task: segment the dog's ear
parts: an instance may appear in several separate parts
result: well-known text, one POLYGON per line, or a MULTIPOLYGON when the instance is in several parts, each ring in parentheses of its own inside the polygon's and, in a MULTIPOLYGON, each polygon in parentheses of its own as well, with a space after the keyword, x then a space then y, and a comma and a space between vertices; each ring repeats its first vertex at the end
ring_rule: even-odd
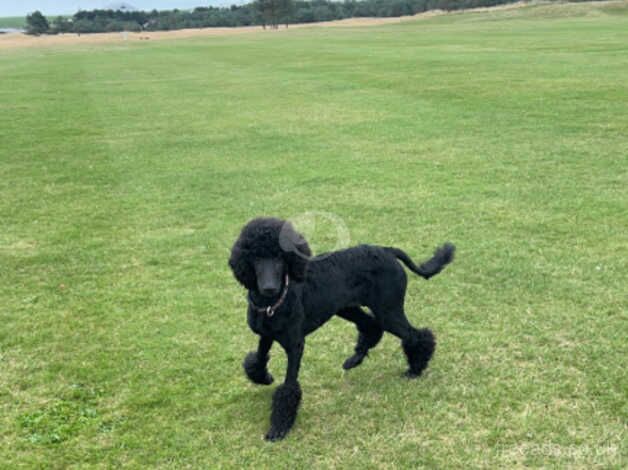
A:
POLYGON ((252 264, 251 253, 245 246, 244 237, 241 235, 232 248, 229 260, 229 264, 235 277, 246 289, 251 290, 256 288, 256 277, 254 268, 252 264))
POLYGON ((285 254, 284 258, 288 266, 288 271, 291 278, 298 282, 302 282, 305 278, 305 273, 308 261, 312 254, 309 245, 303 236, 294 230, 290 222, 286 222, 283 226, 280 233, 279 242, 285 254))

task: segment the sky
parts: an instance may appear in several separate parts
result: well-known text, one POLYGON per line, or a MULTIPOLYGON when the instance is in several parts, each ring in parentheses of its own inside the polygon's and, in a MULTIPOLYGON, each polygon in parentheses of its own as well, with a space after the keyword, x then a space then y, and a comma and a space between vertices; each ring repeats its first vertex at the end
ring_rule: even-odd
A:
POLYGON ((104 7, 114 3, 126 3, 131 5, 138 9, 142 10, 184 8, 191 8, 199 6, 217 5, 217 6, 234 3, 243 3, 242 1, 216 0, 0 0, 0 17, 13 16, 23 16, 36 10, 40 11, 45 15, 68 14, 72 14, 80 9, 85 10, 90 10, 104 7))

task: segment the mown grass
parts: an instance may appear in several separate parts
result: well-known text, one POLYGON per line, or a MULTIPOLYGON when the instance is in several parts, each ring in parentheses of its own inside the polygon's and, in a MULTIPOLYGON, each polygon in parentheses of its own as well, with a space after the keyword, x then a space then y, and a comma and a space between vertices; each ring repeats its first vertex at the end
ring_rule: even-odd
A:
POLYGON ((0 17, 0 28, 21 28, 25 27, 26 23, 25 17, 0 17))
MULTIPOLYGON (((416 468, 541 466, 571 468, 622 468, 626 458, 627 215, 628 95, 628 19, 625 1, 609 13, 605 4, 528 7, 513 12, 461 14, 373 28, 299 30, 242 36, 114 45, 16 50, 0 54, 0 220, 0 441, 0 460, 6 468, 88 466, 243 468, 416 468), (336 319, 308 339, 301 375, 304 399, 295 429, 285 441, 273 445, 263 442, 273 388, 252 387, 244 378, 239 363, 256 342, 245 323, 245 298, 226 266, 229 247, 244 222, 257 215, 298 216, 310 211, 336 214, 349 228, 351 241, 401 246, 419 260, 445 239, 458 244, 458 259, 432 281, 410 280, 406 309, 414 324, 433 328, 440 343, 429 371, 413 383, 400 378, 405 363, 396 339, 387 336, 361 367, 345 374, 340 366, 353 349, 355 330, 336 319)), ((310 240, 319 252, 334 246, 334 231, 328 227, 310 240)), ((276 348, 269 368, 281 380, 285 359, 276 348)))

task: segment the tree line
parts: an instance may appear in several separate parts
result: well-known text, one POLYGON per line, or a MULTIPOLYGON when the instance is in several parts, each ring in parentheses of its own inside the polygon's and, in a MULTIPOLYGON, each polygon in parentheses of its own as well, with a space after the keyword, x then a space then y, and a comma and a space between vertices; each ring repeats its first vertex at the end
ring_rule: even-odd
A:
POLYGON ((226 7, 198 7, 192 10, 134 11, 95 10, 78 12, 71 17, 59 16, 51 22, 38 11, 27 16, 27 34, 86 33, 128 31, 150 31, 192 28, 249 26, 255 25, 276 28, 280 25, 294 23, 306 23, 335 20, 356 17, 392 17, 410 15, 434 9, 453 10, 491 6, 514 2, 518 0, 347 0, 343 2, 326 0, 256 0, 251 3, 226 7))

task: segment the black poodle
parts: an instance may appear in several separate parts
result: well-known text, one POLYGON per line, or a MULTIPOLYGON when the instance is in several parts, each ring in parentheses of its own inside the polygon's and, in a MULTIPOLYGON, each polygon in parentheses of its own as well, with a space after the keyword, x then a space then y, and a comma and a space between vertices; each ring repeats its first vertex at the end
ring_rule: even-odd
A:
POLYGON ((267 369, 270 349, 274 341, 278 341, 288 355, 287 371, 284 383, 277 388, 273 396, 271 423, 266 439, 271 441, 282 439, 293 426, 301 398, 298 374, 306 336, 335 315, 355 323, 359 332, 355 353, 344 362, 343 367, 349 369, 358 366, 381 338, 384 330, 400 338, 409 366, 405 376, 411 378, 418 377, 427 366, 435 348, 435 337, 429 329, 416 329, 409 322, 404 313, 404 299, 408 277, 398 260, 404 263, 410 270, 426 279, 440 272, 453 258, 455 247, 448 243, 436 250, 433 257, 419 266, 415 265, 408 255, 398 248, 364 245, 311 257, 311 251, 305 239, 295 231, 289 222, 275 218, 256 218, 246 225, 232 248, 229 264, 236 278, 248 291, 248 322, 251 329, 260 336, 258 351, 247 354, 243 366, 249 379, 258 384, 270 384, 274 381, 267 369), (368 307, 372 315, 362 310, 362 306, 368 307))

